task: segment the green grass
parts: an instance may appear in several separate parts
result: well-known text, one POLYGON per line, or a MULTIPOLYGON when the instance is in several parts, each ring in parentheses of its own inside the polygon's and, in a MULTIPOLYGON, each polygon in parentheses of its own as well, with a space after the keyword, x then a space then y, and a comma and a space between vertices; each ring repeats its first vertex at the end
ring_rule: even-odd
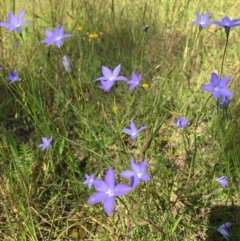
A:
POLYGON ((238 5, 233 1, 224 1, 213 3, 209 1, 178 1, 108 0, 104 1, 90 0, 77 1, 73 0, 29 1, 0 1, 0 21, 6 21, 9 10, 18 14, 21 9, 27 9, 25 20, 32 21, 32 26, 23 27, 23 39, 14 32, 8 33, 5 28, 0 28, 0 75, 1 94, 0 99, 0 197, 0 240, 125 240, 151 240, 174 241, 225 240, 216 230, 222 223, 233 222, 231 240, 239 240, 240 232, 239 182, 240 174, 239 122, 240 116, 238 95, 239 91, 239 27, 230 32, 228 47, 221 76, 232 76, 230 87, 234 95, 229 111, 233 119, 226 118, 226 113, 216 107, 214 99, 200 89, 203 84, 208 83, 212 72, 220 73, 225 43, 225 31, 214 25, 198 34, 198 26, 191 26, 196 11, 204 12, 210 11, 212 19, 217 20, 227 15, 231 18, 239 17, 238 5), (96 178, 103 179, 108 168, 113 167, 118 182, 128 184, 119 174, 130 167, 130 160, 134 156, 139 163, 145 157, 148 161, 148 171, 152 181, 141 184, 127 195, 116 199, 115 210, 109 218, 105 215, 102 204, 88 205, 87 200, 95 191, 83 185, 84 174, 95 174, 96 178), (147 83, 149 87, 145 89, 140 87, 129 93, 127 84, 119 83, 109 92, 103 92, 93 80, 101 76, 101 65, 107 66, 111 69, 122 63, 121 75, 131 78, 131 72, 143 73, 142 83, 147 83), (45 38, 45 29, 53 29, 57 26, 64 26, 65 32, 73 34, 72 38, 66 39, 61 50, 54 46, 47 47, 39 42, 45 38), (122 133, 122 129, 129 126, 131 119, 139 126, 146 125, 148 129, 140 133, 138 140, 134 142, 122 133), (175 129, 175 123, 179 115, 191 119, 187 129, 175 129), (38 147, 42 136, 53 137, 52 147, 44 151, 38 147), (70 75, 66 72, 60 60, 65 53, 71 61, 73 71, 70 75), (18 71, 21 81, 9 85, 6 77, 11 70, 18 71), (215 179, 224 175, 228 177, 229 185, 224 191, 215 179), (89 40, 90 33, 97 33, 99 38, 89 40), (145 34, 141 29, 146 23, 150 30, 145 34), (16 41, 20 41, 20 46, 15 48, 16 41), (40 66, 44 71, 38 73, 40 66), (82 31, 76 30, 81 25, 82 31))

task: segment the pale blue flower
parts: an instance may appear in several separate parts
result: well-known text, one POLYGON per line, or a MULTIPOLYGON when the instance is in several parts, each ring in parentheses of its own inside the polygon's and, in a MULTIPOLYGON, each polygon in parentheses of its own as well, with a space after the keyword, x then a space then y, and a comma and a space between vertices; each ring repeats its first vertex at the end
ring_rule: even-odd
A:
POLYGON ((49 147, 51 146, 51 144, 53 137, 51 137, 48 139, 44 137, 42 137, 42 144, 39 145, 39 147, 43 150, 44 150, 49 147))
POLYGON ((112 168, 109 168, 106 174, 105 178, 105 182, 101 180, 95 180, 93 184, 95 188, 98 192, 93 194, 88 200, 89 205, 90 204, 95 204, 103 202, 104 210, 105 212, 108 216, 113 212, 115 203, 115 197, 121 196, 126 194, 130 192, 132 188, 130 186, 118 184, 120 185, 115 185, 115 176, 114 172, 112 168))
POLYGON ((143 126, 138 129, 136 127, 133 121, 131 121, 130 125, 130 129, 126 128, 122 129, 122 133, 123 132, 126 134, 130 135, 130 136, 133 140, 137 140, 138 134, 145 129, 147 128, 144 126, 143 126))
POLYGON ((147 182, 150 181, 150 177, 149 174, 146 173, 147 165, 147 160, 144 160, 142 163, 138 164, 134 161, 134 157, 132 157, 131 162, 131 166, 132 170, 127 170, 122 172, 120 175, 125 178, 130 179, 131 179, 131 187, 133 188, 137 186, 140 182, 141 181, 147 182))
POLYGON ((227 229, 231 227, 232 225, 232 223, 230 222, 228 222, 220 226, 217 230, 217 231, 223 235, 226 239, 226 240, 230 241, 229 240, 230 235, 227 229))
POLYGON ((63 44, 63 39, 68 38, 73 36, 70 34, 64 34, 64 28, 62 27, 57 26, 55 29, 55 32, 49 31, 51 30, 46 30, 45 33, 47 37, 47 38, 41 41, 41 43, 46 43, 46 46, 48 46, 52 44, 55 44, 59 49, 63 44))
POLYGON ((8 76, 7 77, 8 82, 9 80, 9 84, 11 84, 17 81, 20 81, 20 79, 18 75, 18 72, 10 72, 8 76))
POLYGON ((85 175, 86 180, 82 183, 88 185, 88 188, 91 188, 94 182, 94 174, 90 175, 90 176, 86 174, 85 175))
POLYGON ((8 22, 0 22, 0 26, 3 27, 7 28, 9 32, 16 30, 20 35, 22 32, 22 26, 27 25, 31 25, 31 23, 27 21, 28 22, 23 22, 23 19, 25 14, 25 10, 23 8, 17 17, 13 13, 9 12, 8 15, 8 22))

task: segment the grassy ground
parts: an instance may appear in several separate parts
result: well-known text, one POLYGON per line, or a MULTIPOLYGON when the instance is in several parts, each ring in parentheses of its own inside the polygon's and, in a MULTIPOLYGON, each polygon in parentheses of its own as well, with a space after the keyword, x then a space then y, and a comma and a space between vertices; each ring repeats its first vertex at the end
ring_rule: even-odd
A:
POLYGON ((222 109, 217 109, 215 100, 200 87, 208 82, 213 71, 220 74, 226 38, 224 30, 213 25, 199 33, 198 26, 192 26, 196 11, 203 13, 210 11, 212 20, 220 20, 226 15, 233 19, 239 17, 240 5, 233 1, 176 1, 110 0, 100 1, 94 0, 28 1, 21 3, 0 0, 0 21, 6 21, 9 10, 18 14, 21 9, 27 9, 25 20, 31 21, 33 25, 24 27, 22 39, 16 32, 8 33, 5 28, 0 28, 0 67, 0 83, 2 91, 0 98, 0 171, 0 240, 162 240, 166 241, 185 240, 225 240, 215 229, 227 222, 234 222, 231 230, 231 240, 239 240, 240 212, 239 201, 240 153, 239 142, 239 80, 240 28, 231 29, 222 75, 233 77, 229 88, 235 94, 229 108, 231 120, 222 109), (130 167, 130 160, 134 156, 139 163, 145 157, 148 161, 148 172, 152 178, 150 182, 142 183, 127 195, 117 199, 113 214, 107 217, 101 204, 93 205, 87 204, 87 200, 96 191, 82 184, 85 179, 84 174, 95 174, 96 178, 103 179, 108 167, 114 168, 117 183, 129 183, 118 175, 130 167), (141 87, 128 92, 128 85, 120 82, 108 93, 98 89, 99 83, 92 81, 101 76, 101 65, 113 68, 122 63, 121 75, 131 78, 131 73, 143 73, 142 83, 148 84, 148 88, 141 87), (41 44, 46 29, 53 29, 57 26, 64 26, 65 32, 74 36, 65 40, 63 48, 41 44), (132 140, 122 133, 122 129, 128 127, 132 119, 139 126, 147 126, 147 130, 141 132, 137 141, 132 140), (191 120, 187 129, 176 129, 175 124, 179 115, 191 120), (44 151, 38 147, 42 136, 54 138, 51 147, 44 151), (21 80, 10 85, 6 79, 9 71, 18 71, 21 80), (71 61, 73 72, 67 73, 61 61, 65 53, 71 61), (224 191, 215 179, 224 175, 228 177, 229 185, 224 191), (147 23, 149 27, 147 34, 141 30, 147 23), (97 38, 91 40, 88 34, 98 34, 97 38))

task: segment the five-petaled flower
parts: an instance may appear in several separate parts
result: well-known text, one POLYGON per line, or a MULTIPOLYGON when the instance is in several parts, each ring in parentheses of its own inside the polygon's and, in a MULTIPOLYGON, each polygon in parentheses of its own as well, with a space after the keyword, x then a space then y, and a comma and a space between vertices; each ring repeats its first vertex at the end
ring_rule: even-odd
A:
POLYGON ((206 12, 202 17, 201 14, 198 12, 196 12, 196 14, 197 20, 193 21, 192 24, 195 25, 199 25, 199 29, 202 30, 200 29, 207 28, 211 23, 212 25, 212 21, 209 21, 209 12, 206 12))
POLYGON ((131 121, 130 125, 130 129, 126 128, 122 129, 122 133, 123 132, 126 134, 130 135, 130 136, 133 140, 137 140, 137 139, 139 132, 143 131, 143 130, 147 128, 144 126, 143 126, 138 129, 136 127, 133 121, 131 121))
POLYGON ((228 97, 223 96, 222 101, 223 102, 215 104, 218 105, 216 106, 222 109, 227 109, 232 100, 233 99, 231 99, 228 97))
POLYGON ((230 222, 228 222, 224 224, 220 226, 217 230, 217 231, 223 235, 226 239, 227 240, 229 240, 230 235, 227 229, 231 227, 232 225, 232 223, 230 222))
POLYGON ((9 84, 11 84, 17 81, 20 81, 20 79, 18 75, 18 72, 10 72, 8 76, 7 77, 8 82, 9 80, 9 84))
POLYGON ((8 22, 0 22, 0 27, 4 27, 8 29, 9 32, 16 30, 20 35, 22 32, 22 26, 27 25, 31 25, 31 23, 29 21, 25 22, 23 22, 23 19, 25 14, 25 10, 23 8, 17 17, 13 13, 9 12, 8 15, 8 22))
POLYGON ((90 204, 96 204, 102 202, 103 202, 104 209, 105 213, 109 216, 113 211, 115 203, 115 197, 121 196, 126 194, 130 192, 132 188, 129 186, 120 184, 116 185, 115 184, 115 176, 114 172, 112 168, 109 168, 106 174, 105 178, 105 182, 101 180, 95 180, 93 184, 95 188, 98 192, 93 194, 88 200, 89 205, 90 204))
POLYGON ((48 139, 44 137, 42 137, 42 144, 39 145, 40 149, 41 147, 43 151, 44 150, 52 145, 49 144, 51 144, 53 137, 51 137, 48 139))
POLYGON ((46 43, 46 46, 48 46, 52 44, 55 44, 59 49, 63 44, 63 39, 68 38, 73 36, 70 34, 64 34, 64 28, 62 27, 57 26, 55 29, 55 32, 49 31, 51 30, 46 30, 45 33, 47 37, 47 38, 41 41, 41 43, 46 43))
POLYGON ((227 35, 228 35, 231 29, 231 28, 235 27, 240 26, 240 18, 231 20, 230 19, 229 17, 225 17, 221 20, 223 21, 213 21, 212 23, 224 28, 227 35))
POLYGON ((202 88, 205 91, 212 93, 213 97, 216 99, 221 97, 224 98, 226 97, 229 98, 233 96, 232 92, 228 89, 226 87, 230 81, 231 80, 230 76, 222 78, 224 79, 219 79, 218 75, 216 73, 212 73, 211 76, 211 83, 209 84, 203 85, 202 88))
POLYGON ((216 179, 217 182, 225 189, 228 184, 228 181, 226 176, 222 176, 222 177, 216 179))
POLYGON ((132 157, 131 162, 131 166, 132 170, 127 170, 122 172, 120 175, 125 178, 130 179, 131 179, 131 187, 133 188, 137 186, 140 182, 141 180, 146 182, 150 181, 150 177, 149 174, 146 173, 147 165, 147 160, 144 160, 142 163, 138 164, 135 162, 134 161, 134 157, 132 157))
POLYGON ((112 71, 108 68, 106 66, 102 66, 102 72, 103 76, 96 79, 95 81, 101 81, 101 85, 98 87, 106 91, 110 91, 110 90, 114 85, 116 81, 128 81, 128 79, 127 78, 123 76, 119 76, 119 75, 121 68, 121 64, 120 64, 112 71))
POLYGON ((82 183, 88 185, 88 188, 91 188, 93 184, 94 180, 94 174, 90 175, 85 174, 85 176, 86 180, 82 183))
POLYGON ((183 128, 187 127, 189 120, 188 119, 184 119, 181 117, 180 116, 177 120, 176 124, 176 128, 183 128))
POLYGON ((129 85, 130 85, 129 91, 134 89, 140 85, 140 82, 142 78, 142 74, 139 75, 139 76, 134 73, 132 73, 132 79, 126 83, 129 85))

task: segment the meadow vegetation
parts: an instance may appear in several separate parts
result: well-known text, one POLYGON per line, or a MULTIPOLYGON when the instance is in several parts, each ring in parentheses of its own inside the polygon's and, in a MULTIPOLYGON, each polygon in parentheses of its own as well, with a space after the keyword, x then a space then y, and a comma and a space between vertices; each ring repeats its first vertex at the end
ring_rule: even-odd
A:
POLYGON ((0 106, 0 240, 27 240, 32 241, 45 240, 114 240, 198 241, 202 240, 217 241, 226 239, 216 229, 228 222, 232 223, 229 240, 239 241, 240 233, 239 181, 240 175, 239 85, 240 73, 240 27, 231 28, 225 53, 226 34, 224 28, 213 24, 199 31, 199 26, 192 25, 198 11, 202 14, 209 11, 211 20, 221 21, 223 17, 240 18, 240 4, 235 1, 179 0, 34 0, 20 1, 0 0, 0 22, 8 22, 8 12, 18 15, 22 9, 27 10, 23 21, 30 21, 31 25, 23 26, 21 35, 16 31, 8 32, 6 28, 0 27, 0 83, 1 87, 0 106), (142 181, 126 195, 115 198, 115 206, 111 215, 106 215, 102 204, 88 204, 88 200, 97 191, 83 184, 86 175, 94 174, 94 178, 103 180, 108 169, 113 168, 117 184, 130 185, 130 181, 120 176, 122 172, 129 169, 132 156, 138 164, 147 159, 147 172, 152 180, 142 181), (229 108, 218 108, 215 100, 210 93, 202 90, 202 86, 209 83, 213 71, 221 77, 232 76, 228 88, 234 93, 229 108), (121 74, 130 80, 133 72, 142 75, 140 86, 130 91, 125 81, 119 81, 108 91, 99 88, 100 81, 93 81, 102 76, 102 65, 112 70, 120 64, 121 74), (53 31, 58 26, 64 26, 64 32, 73 35, 65 40, 60 49, 54 43, 48 46, 40 41, 46 38, 45 29, 53 31), (135 141, 121 130, 129 127, 132 119, 137 127, 146 126, 135 141), (187 128, 175 128, 179 116, 189 120, 187 128), (10 84, 7 78, 11 71, 18 73, 20 80, 10 84), (65 54, 69 60, 73 71, 67 71, 61 61, 65 54), (43 137, 53 139, 46 149, 39 148, 43 137), (227 176, 228 184, 224 189, 215 179, 227 176), (150 27, 146 30, 142 28, 146 25, 150 27))

